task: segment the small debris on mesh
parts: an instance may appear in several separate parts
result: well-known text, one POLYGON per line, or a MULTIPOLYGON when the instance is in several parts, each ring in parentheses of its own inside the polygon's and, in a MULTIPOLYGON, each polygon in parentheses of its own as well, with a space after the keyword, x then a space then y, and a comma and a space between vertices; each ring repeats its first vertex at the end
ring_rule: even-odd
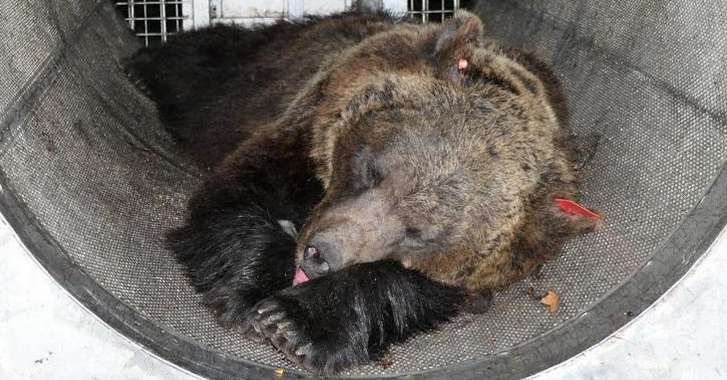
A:
POLYGON ((553 290, 549 290, 545 295, 545 296, 541 298, 540 302, 547 307, 550 313, 555 313, 558 311, 560 304, 560 295, 553 290))
POLYGON ((283 377, 285 373, 285 369, 283 368, 276 368, 274 371, 276 378, 281 378, 283 377))

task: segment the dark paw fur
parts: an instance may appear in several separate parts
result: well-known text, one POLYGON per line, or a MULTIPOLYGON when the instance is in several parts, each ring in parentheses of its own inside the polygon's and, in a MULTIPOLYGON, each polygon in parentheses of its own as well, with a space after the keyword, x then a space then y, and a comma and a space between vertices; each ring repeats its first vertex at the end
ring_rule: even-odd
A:
POLYGON ((296 286, 287 288, 275 295, 255 305, 246 316, 241 328, 245 334, 258 340, 268 340, 294 363, 316 374, 330 375, 350 366, 364 364, 382 357, 391 345, 401 342, 418 333, 431 330, 457 313, 464 298, 461 291, 433 281, 418 272, 404 268, 397 262, 382 261, 364 264, 358 264, 296 286))
POLYGON ((320 346, 316 345, 309 336, 305 334, 295 319, 287 311, 282 301, 272 297, 258 303, 247 315, 246 319, 242 326, 243 334, 257 341, 268 340, 292 362, 309 371, 320 374, 333 372, 333 368, 327 368, 327 358, 332 356, 321 351, 320 346))
POLYGON ((203 301, 215 314, 218 320, 225 326, 234 326, 240 324, 246 311, 258 302, 291 284, 294 264, 293 255, 295 240, 283 230, 277 222, 266 218, 264 213, 256 209, 247 208, 237 209, 233 208, 195 219, 185 227, 172 231, 168 236, 168 243, 180 262, 186 265, 192 285, 204 296, 203 301))

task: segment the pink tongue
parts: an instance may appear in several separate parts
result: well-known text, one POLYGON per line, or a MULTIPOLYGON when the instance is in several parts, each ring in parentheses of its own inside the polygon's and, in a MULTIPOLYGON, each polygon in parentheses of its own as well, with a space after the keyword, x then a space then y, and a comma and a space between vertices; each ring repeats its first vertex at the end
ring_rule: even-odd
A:
POLYGON ((295 273, 293 281, 293 286, 309 281, 309 278, 305 273, 300 267, 298 267, 295 273))

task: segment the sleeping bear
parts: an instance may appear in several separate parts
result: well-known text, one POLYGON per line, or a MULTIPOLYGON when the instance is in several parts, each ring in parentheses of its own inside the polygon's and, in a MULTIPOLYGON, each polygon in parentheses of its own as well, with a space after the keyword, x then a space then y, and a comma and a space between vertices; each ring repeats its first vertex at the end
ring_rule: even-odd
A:
POLYGON ((192 284, 222 324, 255 339, 270 341, 292 361, 313 372, 326 374, 379 358, 390 345, 433 328, 461 312, 483 312, 490 303, 490 292, 528 275, 557 253, 568 238, 594 229, 599 216, 577 205, 577 154, 568 131, 564 98, 554 75, 533 56, 486 39, 480 19, 461 10, 443 24, 417 25, 397 22, 382 14, 346 14, 251 29, 221 26, 181 34, 162 47, 142 50, 129 62, 129 72, 159 105, 161 119, 179 144, 208 175, 189 201, 186 224, 168 234, 168 245, 187 270, 192 284))

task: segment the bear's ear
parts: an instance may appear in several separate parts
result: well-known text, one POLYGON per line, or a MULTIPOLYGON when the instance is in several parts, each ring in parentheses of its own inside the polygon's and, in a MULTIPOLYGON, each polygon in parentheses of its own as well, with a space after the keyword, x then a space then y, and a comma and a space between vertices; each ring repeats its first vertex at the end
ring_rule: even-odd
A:
POLYGON ((460 10, 455 13, 454 17, 445 21, 437 33, 434 54, 437 59, 440 63, 448 62, 452 61, 456 62, 460 59, 467 59, 473 49, 482 46, 483 32, 483 25, 479 17, 467 11, 460 10))

